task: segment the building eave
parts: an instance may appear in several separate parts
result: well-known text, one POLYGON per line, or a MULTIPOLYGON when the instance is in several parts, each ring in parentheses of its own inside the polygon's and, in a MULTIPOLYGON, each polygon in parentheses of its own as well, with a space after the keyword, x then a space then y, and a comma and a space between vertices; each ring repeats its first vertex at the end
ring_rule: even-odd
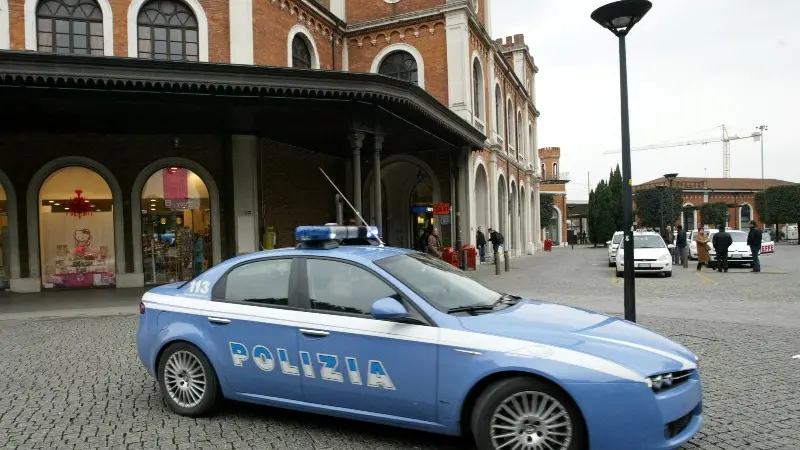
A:
POLYGON ((274 96, 392 103, 401 105, 426 116, 458 136, 472 148, 483 148, 486 136, 417 85, 377 74, 213 63, 144 60, 134 58, 58 55, 35 52, 2 50, 0 54, 0 85, 15 85, 30 86, 180 93, 184 94, 251 97, 274 96))

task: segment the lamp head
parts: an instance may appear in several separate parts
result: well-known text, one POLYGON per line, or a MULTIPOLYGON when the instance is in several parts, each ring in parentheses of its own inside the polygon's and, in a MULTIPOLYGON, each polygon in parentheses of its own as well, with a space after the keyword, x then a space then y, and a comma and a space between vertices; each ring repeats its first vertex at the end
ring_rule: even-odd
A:
POLYGON ((636 23, 638 23, 652 7, 652 3, 647 0, 622 0, 607 4, 595 10, 590 16, 593 20, 619 37, 623 37, 627 35, 636 23))

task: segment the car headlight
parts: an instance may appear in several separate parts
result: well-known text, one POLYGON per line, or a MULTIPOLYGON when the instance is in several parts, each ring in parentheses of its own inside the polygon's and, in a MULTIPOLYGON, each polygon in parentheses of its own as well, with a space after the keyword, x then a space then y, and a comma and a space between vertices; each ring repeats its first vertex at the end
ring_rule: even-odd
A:
POLYGON ((689 379, 692 373, 692 370, 685 370, 671 373, 665 373, 648 377, 646 379, 646 384, 655 392, 659 392, 668 389, 689 379))
POLYGON ((669 259, 670 258, 666 255, 662 255, 659 259, 659 261, 668 261, 669 259))

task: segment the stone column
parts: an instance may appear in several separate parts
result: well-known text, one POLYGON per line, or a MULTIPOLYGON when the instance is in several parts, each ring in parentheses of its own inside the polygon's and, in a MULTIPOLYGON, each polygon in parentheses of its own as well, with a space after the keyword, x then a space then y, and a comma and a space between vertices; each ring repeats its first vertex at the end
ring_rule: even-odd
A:
POLYGON ((375 224, 382 232, 382 191, 381 156, 382 147, 383 147, 384 136, 380 135, 374 135, 374 159, 373 163, 374 179, 374 204, 375 224))
POLYGON ((353 155, 353 185, 354 199, 353 204, 358 213, 359 214, 363 215, 362 204, 362 193, 361 160, 361 148, 363 143, 364 137, 363 133, 358 132, 350 134, 349 139, 353 155))
POLYGON ((254 252, 260 250, 259 225, 258 176, 257 172, 260 147, 259 138, 253 135, 234 135, 231 137, 232 143, 233 195, 235 215, 235 227, 234 232, 237 255, 254 252))

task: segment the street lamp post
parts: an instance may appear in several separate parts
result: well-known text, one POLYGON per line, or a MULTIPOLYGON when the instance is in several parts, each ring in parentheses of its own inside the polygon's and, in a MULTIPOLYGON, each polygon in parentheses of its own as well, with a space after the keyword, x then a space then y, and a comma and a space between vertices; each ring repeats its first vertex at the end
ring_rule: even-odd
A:
POLYGON ((625 38, 630 31, 645 15, 652 8, 652 2, 645 0, 621 0, 603 6, 595 10, 591 15, 592 19, 618 37, 619 45, 621 121, 622 156, 623 198, 623 224, 624 238, 623 242, 624 256, 624 311, 625 320, 636 322, 634 263, 632 187, 631 160, 627 76, 626 46, 625 38))

